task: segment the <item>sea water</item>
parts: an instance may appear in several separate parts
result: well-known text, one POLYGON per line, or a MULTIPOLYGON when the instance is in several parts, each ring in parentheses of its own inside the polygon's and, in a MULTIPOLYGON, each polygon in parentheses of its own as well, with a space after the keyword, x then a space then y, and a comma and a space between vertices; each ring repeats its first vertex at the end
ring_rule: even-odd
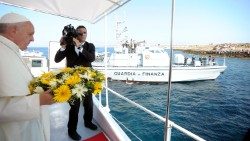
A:
MULTIPOLYGON (((226 58, 226 62, 227 68, 224 73, 219 76, 216 80, 202 81, 179 83, 173 83, 170 100, 170 120, 190 131, 209 141, 217 141, 221 140, 226 141, 242 141, 250 125, 250 59, 226 58)), ((139 109, 109 93, 109 106, 111 110, 111 114, 135 134, 143 141, 162 141, 164 138, 164 123, 139 109)), ((164 117, 166 112, 167 84, 162 83, 158 84, 137 83, 131 84, 133 85, 118 81, 113 81, 108 83, 108 86, 115 91, 156 113, 164 117)), ((181 133, 177 130, 173 128, 172 131, 172 141, 191 141, 192 139, 181 133)), ((43 52, 46 57, 48 53, 47 48, 30 48, 29 50, 35 49, 43 52)), ((133 141, 139 140, 123 128, 133 141)), ((221 62, 224 58, 215 58, 221 62)))

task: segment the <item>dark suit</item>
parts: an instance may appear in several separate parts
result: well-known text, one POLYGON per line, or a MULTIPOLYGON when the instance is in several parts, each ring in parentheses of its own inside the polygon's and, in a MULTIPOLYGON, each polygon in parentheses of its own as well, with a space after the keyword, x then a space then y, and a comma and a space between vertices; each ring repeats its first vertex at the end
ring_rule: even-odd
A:
MULTIPOLYGON (((92 67, 91 62, 93 62, 95 59, 95 46, 91 43, 85 42, 83 46, 82 52, 79 52, 79 55, 76 53, 74 45, 67 45, 65 50, 63 51, 58 50, 55 56, 55 62, 57 62, 57 63, 64 59, 66 57, 67 68, 68 67, 82 66, 87 67, 92 67)), ((69 115, 68 128, 69 131, 76 131, 77 127, 78 120, 78 116, 80 104, 80 100, 77 100, 72 104, 69 103, 71 107, 69 111, 69 115)), ((92 94, 90 93, 85 94, 85 95, 83 104, 85 112, 83 117, 85 123, 89 123, 92 121, 93 115, 93 107, 92 94)))

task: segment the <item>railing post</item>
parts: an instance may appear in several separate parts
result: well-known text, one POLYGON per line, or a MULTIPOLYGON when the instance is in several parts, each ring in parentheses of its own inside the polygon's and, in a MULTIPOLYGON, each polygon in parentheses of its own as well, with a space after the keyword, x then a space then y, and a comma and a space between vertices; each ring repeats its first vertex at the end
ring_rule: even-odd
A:
MULTIPOLYGON (((106 79, 105 83, 105 87, 107 88, 108 87, 107 72, 108 71, 107 68, 107 24, 108 26, 107 21, 107 13, 105 13, 105 54, 104 58, 105 62, 105 74, 106 78, 104 79, 106 79)), ((106 106, 105 107, 108 112, 110 111, 109 104, 108 94, 108 90, 106 89, 105 90, 106 102, 106 106)))
POLYGON ((167 134, 167 141, 171 141, 171 131, 172 127, 168 121, 167 134))
POLYGON ((173 52, 173 27, 174 23, 173 25, 174 19, 174 10, 175 0, 172 0, 171 17, 171 25, 170 42, 170 57, 169 70, 168 87, 167 99, 166 112, 166 118, 164 130, 164 141, 170 141, 171 139, 171 130, 169 124, 170 126, 169 121, 170 105, 171 86, 172 68, 173 52))

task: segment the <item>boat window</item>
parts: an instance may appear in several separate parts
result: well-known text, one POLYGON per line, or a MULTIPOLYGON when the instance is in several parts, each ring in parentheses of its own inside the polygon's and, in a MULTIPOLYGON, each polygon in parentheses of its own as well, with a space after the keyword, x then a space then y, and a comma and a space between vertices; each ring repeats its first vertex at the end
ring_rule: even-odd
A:
POLYGON ((42 60, 32 60, 32 67, 42 67, 42 60))

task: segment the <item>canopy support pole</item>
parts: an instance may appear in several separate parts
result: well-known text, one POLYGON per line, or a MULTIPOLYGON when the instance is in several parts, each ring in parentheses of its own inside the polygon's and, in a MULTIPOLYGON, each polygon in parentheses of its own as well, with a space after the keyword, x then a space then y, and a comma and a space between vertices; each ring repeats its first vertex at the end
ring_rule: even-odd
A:
POLYGON ((171 88, 171 84, 172 70, 172 66, 173 50, 172 44, 173 40, 173 28, 174 14, 174 10, 175 0, 172 0, 172 4, 171 17, 171 27, 170 44, 170 61, 169 70, 168 87, 167 99, 166 116, 166 120, 164 130, 164 141, 170 141, 171 139, 171 127, 169 123, 169 119, 170 103, 171 88))

